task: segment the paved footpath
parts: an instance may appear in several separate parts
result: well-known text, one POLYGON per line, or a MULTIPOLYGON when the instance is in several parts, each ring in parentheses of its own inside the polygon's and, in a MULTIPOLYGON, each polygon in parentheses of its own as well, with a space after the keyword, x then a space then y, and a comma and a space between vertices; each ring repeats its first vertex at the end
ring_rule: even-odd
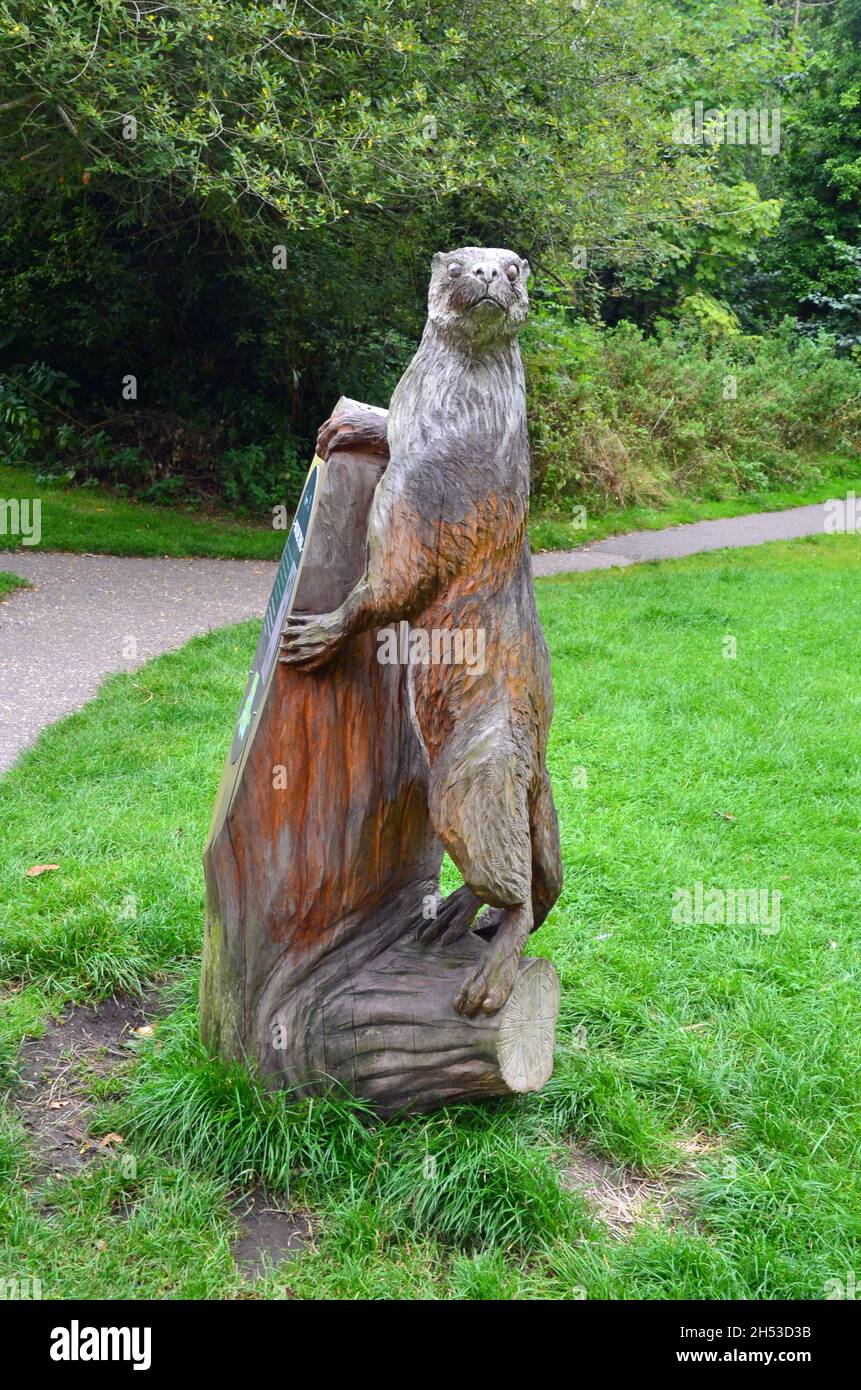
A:
POLYGON ((264 613, 277 566, 266 562, 90 556, 22 549, 0 554, 0 571, 22 575, 36 587, 11 591, 0 604, 0 772, 11 766, 22 749, 33 743, 43 727, 85 704, 109 673, 132 670, 164 651, 181 646, 193 636, 264 613))
POLYGON ((776 540, 787 540, 824 532, 826 512, 824 503, 800 507, 778 512, 749 514, 745 516, 685 524, 658 530, 646 530, 613 537, 572 551, 546 552, 534 557, 534 572, 541 576, 629 565, 646 561, 679 558, 716 549, 745 547, 776 540))
MULTIPOLYGON (((133 669, 166 650, 178 647, 194 636, 263 613, 276 572, 275 563, 257 561, 127 558, 68 554, 24 549, 0 553, 0 570, 21 575, 35 587, 14 591, 0 602, 0 773, 12 765, 21 751, 35 741, 41 729, 93 698, 103 678, 113 672, 133 669)), ((534 571, 539 576, 612 567, 824 532, 825 504, 616 536, 575 551, 543 553, 534 557, 534 571)))

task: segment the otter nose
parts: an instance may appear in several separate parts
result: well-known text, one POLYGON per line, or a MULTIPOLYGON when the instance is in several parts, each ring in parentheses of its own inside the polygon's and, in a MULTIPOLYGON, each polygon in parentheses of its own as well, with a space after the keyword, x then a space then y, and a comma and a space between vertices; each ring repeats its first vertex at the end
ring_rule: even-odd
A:
POLYGON ((489 262, 476 262, 471 267, 471 273, 479 280, 489 283, 499 276, 498 267, 489 262))

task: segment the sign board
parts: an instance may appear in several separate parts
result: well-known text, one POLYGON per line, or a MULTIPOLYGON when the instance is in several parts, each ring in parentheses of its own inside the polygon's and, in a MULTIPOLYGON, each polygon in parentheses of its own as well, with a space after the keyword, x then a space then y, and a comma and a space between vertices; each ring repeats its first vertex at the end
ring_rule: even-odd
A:
POLYGON ((279 655, 281 634, 291 611, 320 492, 325 463, 315 455, 308 473, 278 568, 236 723, 231 746, 218 795, 212 831, 228 811, 246 754, 250 748, 269 691, 279 655))
POLYGON ((279 651, 281 634, 292 604, 314 508, 320 474, 320 462, 316 456, 307 477, 280 563, 264 619, 262 629, 236 725, 230 756, 231 763, 235 764, 241 756, 250 732, 257 719, 279 651))

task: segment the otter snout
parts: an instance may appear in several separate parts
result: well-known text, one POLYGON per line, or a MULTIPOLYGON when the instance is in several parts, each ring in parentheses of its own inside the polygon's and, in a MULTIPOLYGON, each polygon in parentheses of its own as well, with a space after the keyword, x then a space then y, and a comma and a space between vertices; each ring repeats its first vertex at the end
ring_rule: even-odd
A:
POLYGON ((476 280, 484 282, 488 284, 499 277, 499 267, 489 261, 477 261, 469 267, 469 272, 476 280))

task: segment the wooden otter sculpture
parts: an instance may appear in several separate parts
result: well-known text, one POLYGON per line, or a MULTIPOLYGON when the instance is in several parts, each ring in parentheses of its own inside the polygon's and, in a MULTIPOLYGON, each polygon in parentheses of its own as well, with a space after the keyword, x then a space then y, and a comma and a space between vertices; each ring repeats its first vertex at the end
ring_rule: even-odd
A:
POLYGON ((207 926, 201 993, 201 1034, 212 1052, 252 1063, 268 1081, 304 1096, 336 1083, 371 1101, 380 1112, 427 1110, 449 1101, 540 1089, 550 1075, 560 982, 550 961, 522 957, 527 936, 543 921, 562 889, 559 834, 544 757, 552 702, 548 655, 534 603, 527 526, 530 476, 523 373, 516 336, 528 307, 526 262, 511 251, 466 248, 435 256, 423 340, 385 412, 343 401, 320 432, 317 449, 324 466, 314 521, 274 676, 239 764, 225 773, 206 854, 207 926), (383 661, 382 641, 426 637, 420 660, 383 661), (443 847, 461 871, 465 884, 440 904, 437 889, 443 847))
POLYGON ((446 628, 482 634, 485 661, 480 675, 464 664, 416 665, 413 691, 416 718, 428 755, 430 812, 435 832, 465 880, 423 931, 425 940, 451 940, 469 930, 483 904, 497 909, 480 923, 493 932, 485 954, 453 1003, 464 1014, 498 1011, 510 995, 525 940, 543 921, 561 892, 562 871, 557 820, 544 759, 552 704, 549 658, 534 600, 527 530, 530 477, 524 374, 516 335, 528 312, 528 263, 509 250, 468 247, 434 256, 428 317, 421 345, 393 394, 388 415, 337 421, 319 442, 326 452, 358 440, 388 446, 389 464, 374 497, 368 527, 366 572, 340 606, 328 615, 294 617, 284 637, 282 661, 311 670, 326 662, 355 633, 403 619, 428 632, 446 628))

